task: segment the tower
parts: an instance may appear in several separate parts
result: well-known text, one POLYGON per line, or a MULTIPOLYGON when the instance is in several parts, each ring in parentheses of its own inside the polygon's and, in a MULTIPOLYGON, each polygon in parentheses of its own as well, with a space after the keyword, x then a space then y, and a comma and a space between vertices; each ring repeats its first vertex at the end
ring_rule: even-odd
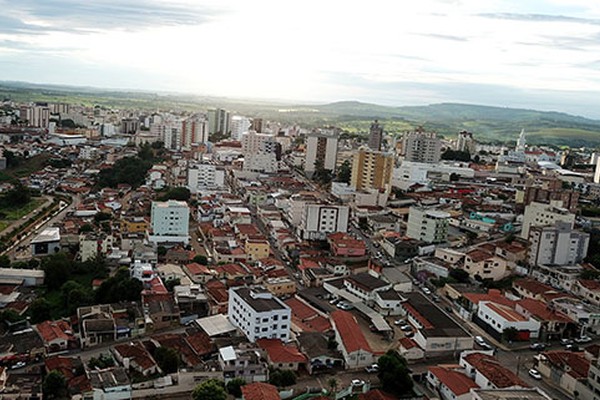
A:
POLYGON ((383 138, 383 127, 378 124, 378 120, 375 120, 370 127, 370 135, 368 145, 371 150, 377 151, 381 151, 381 146, 383 138))

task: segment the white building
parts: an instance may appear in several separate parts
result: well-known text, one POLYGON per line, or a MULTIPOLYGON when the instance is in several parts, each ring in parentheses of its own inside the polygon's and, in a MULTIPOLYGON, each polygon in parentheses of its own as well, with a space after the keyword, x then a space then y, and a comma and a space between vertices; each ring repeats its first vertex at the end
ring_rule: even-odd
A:
POLYGON ((204 189, 217 188, 222 188, 225 184, 225 171, 221 169, 217 168, 217 166, 209 164, 197 164, 192 166, 188 170, 188 175, 187 186, 191 193, 195 194, 204 189))
POLYGON ((60 232, 60 228, 56 227, 50 227, 45 229, 32 239, 30 243, 32 256, 42 256, 55 254, 60 251, 61 247, 60 243, 61 237, 60 232))
POLYGON ((437 137, 435 132, 414 131, 416 132, 408 132, 403 136, 402 145, 402 152, 406 161, 429 163, 436 163, 440 161, 441 155, 441 139, 437 137))
POLYGON ((532 226, 529 231, 529 235, 528 239, 531 244, 529 251, 529 264, 533 266, 536 265, 573 265, 580 262, 586 257, 589 243, 590 235, 584 232, 574 230, 571 224, 567 222, 558 221, 552 226, 532 226))
POLYGON ((403 190, 406 190, 415 184, 427 185, 430 181, 433 175, 438 176, 442 176, 446 175, 448 180, 452 174, 467 179, 474 178, 475 174, 474 169, 463 166, 459 163, 449 163, 445 162, 435 163, 428 163, 403 161, 401 165, 393 170, 392 179, 392 186, 397 187, 403 190))
POLYGON ((533 318, 528 318, 520 314, 510 307, 488 301, 481 301, 478 306, 477 315, 478 320, 483 323, 492 328, 495 333, 493 336, 500 339, 505 329, 512 328, 516 329, 522 339, 533 339, 538 338, 541 326, 540 322, 533 318))
POLYGON ((575 214, 570 213, 568 209, 562 207, 562 201, 551 201, 550 204, 532 202, 526 206, 524 214, 521 234, 521 238, 528 239, 530 228, 534 226, 544 226, 553 225, 559 221, 568 223, 572 227, 575 220, 575 214))
POLYGON ((150 241, 155 243, 162 242, 182 242, 186 244, 189 242, 189 207, 185 201, 180 201, 170 200, 165 202, 152 202, 151 215, 151 222, 152 232, 150 236, 150 241))
POLYGON ((464 152, 468 152, 472 155, 474 155, 476 150, 476 144, 472 133, 467 131, 462 130, 458 134, 456 145, 456 150, 464 152))
POLYGON ((208 142, 209 137, 208 128, 208 120, 202 115, 195 115, 187 119, 182 122, 181 131, 182 129, 182 138, 181 143, 182 147, 189 149, 193 145, 208 142))
POLYGON ((230 287, 229 291, 228 318, 230 322, 244 333, 250 342, 254 342, 260 338, 275 338, 280 339, 285 342, 290 338, 291 316, 291 309, 282 301, 271 293, 260 287, 251 288, 245 287, 230 287))
POLYGON ((298 230, 298 236, 306 240, 325 240, 327 234, 335 232, 347 232, 350 211, 348 206, 323 204, 306 204, 302 216, 298 230))
POLYGON ((276 173, 279 169, 279 158, 277 152, 279 145, 275 140, 275 136, 271 134, 259 133, 250 130, 248 133, 242 135, 242 151, 244 155, 244 170, 249 171, 271 173, 276 173))
POLYGON ((406 236, 429 243, 439 243, 447 241, 448 223, 450 218, 450 214, 443 211, 414 206, 409 208, 409 215, 406 236))
POLYGON ((252 124, 251 123, 250 119, 244 116, 235 115, 231 117, 230 125, 231 131, 231 139, 238 141, 241 140, 243 134, 247 133, 252 124))
POLYGON ((336 166, 338 143, 338 134, 333 130, 323 130, 316 132, 312 132, 306 136, 306 148, 304 168, 305 172, 310 176, 315 172, 315 167, 319 161, 325 170, 334 171, 336 166))

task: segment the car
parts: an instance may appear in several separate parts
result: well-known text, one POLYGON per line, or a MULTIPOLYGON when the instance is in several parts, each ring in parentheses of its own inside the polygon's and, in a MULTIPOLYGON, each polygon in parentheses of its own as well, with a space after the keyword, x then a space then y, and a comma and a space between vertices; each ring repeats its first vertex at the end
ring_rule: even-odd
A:
POLYGON ((407 325, 407 324, 406 320, 402 319, 398 319, 400 320, 396 320, 392 323, 394 323, 394 325, 398 326, 402 326, 407 325))
POLYGON ((339 299, 336 297, 329 301, 330 304, 334 305, 338 303, 339 299))
POLYGON ((529 347, 531 350, 540 351, 545 349, 546 348, 546 344, 542 343, 531 343, 529 347))
POLYGON ((399 328, 404 332, 408 332, 413 330, 411 326, 407 324, 408 325, 404 325, 399 328))
POLYGON ((565 349, 573 352, 577 352, 580 351, 579 347, 577 345, 573 344, 569 344, 565 346, 565 349))
POLYGON ((358 379, 354 379, 351 381, 351 385, 355 387, 364 386, 365 382, 362 380, 358 379))
POLYGON ((439 296, 434 294, 432 297, 433 301, 437 303, 441 301, 440 297, 439 296))
POLYGON ((575 343, 584 344, 584 343, 588 343, 592 341, 592 338, 586 335, 584 335, 580 337, 575 339, 575 343))
POLYGON ((369 328, 371 332, 378 332, 378 330, 376 326, 372 324, 368 326, 370 327, 369 328))
POLYGON ((414 331, 411 331, 407 332, 403 332, 405 337, 410 338, 414 336, 415 334, 415 332, 414 331))
POLYGON ((573 344, 573 340, 572 339, 564 338, 562 339, 560 339, 560 344, 564 346, 571 345, 573 344))
POLYGON ((427 295, 430 295, 431 294, 431 290, 429 288, 425 287, 423 287, 422 290, 423 293, 427 295))
POLYGON ((377 373, 379 371, 379 367, 378 364, 373 364, 364 368, 367 373, 377 373))
POLYGON ((482 336, 475 336, 474 339, 477 345, 486 349, 491 349, 492 347, 492 346, 488 344, 482 336))
POLYGON ((537 380, 541 380, 542 378, 541 374, 540 373, 537 369, 533 368, 529 370, 528 373, 531 377, 537 380))
POLYGON ((10 369, 17 369, 22 368, 26 366, 26 363, 23 361, 19 361, 10 367, 12 368, 10 369))

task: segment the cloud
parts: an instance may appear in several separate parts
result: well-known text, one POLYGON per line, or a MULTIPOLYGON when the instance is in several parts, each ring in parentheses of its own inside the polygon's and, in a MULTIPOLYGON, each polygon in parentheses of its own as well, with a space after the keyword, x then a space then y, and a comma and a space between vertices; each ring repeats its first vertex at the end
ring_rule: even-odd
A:
POLYGON ((488 18, 517 21, 536 22, 562 22, 595 25, 600 26, 600 19, 595 19, 575 17, 561 15, 541 14, 503 13, 482 13, 477 16, 488 18))
POLYGON ((423 37, 428 37, 436 39, 446 40, 453 41, 462 42, 466 42, 469 40, 466 38, 453 35, 442 34, 430 33, 425 33, 421 34, 416 34, 423 37))

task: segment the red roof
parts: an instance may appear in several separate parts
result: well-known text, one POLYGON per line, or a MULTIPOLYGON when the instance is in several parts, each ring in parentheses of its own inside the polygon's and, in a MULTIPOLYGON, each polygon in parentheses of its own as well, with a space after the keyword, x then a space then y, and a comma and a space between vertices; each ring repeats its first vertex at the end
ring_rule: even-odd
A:
POLYGON ((486 293, 464 293, 463 297, 467 299, 472 303, 478 305, 482 301, 491 301, 495 303, 504 305, 510 307, 514 307, 515 302, 505 297, 499 290, 495 289, 491 289, 486 293))
POLYGON ((207 266, 196 263, 191 263, 186 265, 186 268, 190 274, 195 275, 209 274, 212 272, 211 271, 207 266))
POLYGON ((550 351, 542 353, 546 360, 556 368, 561 370, 570 375, 576 379, 583 379, 587 378, 590 365, 590 361, 585 357, 585 353, 581 352, 575 352, 560 350, 555 351, 550 351))
POLYGON ((188 344, 194 351, 194 352, 200 356, 203 356, 209 354, 213 351, 213 345, 211 340, 209 336, 203 331, 198 331, 198 332, 185 337, 185 340, 188 344))
POLYGON ((523 381, 512 371, 503 366, 495 357, 482 353, 475 352, 464 357, 464 360, 475 368, 480 373, 484 376, 497 388, 507 388, 515 386, 526 387, 530 387, 523 381))
POLYGON ((366 351, 372 353, 370 346, 362 332, 354 316, 349 312, 341 310, 336 310, 331 313, 331 317, 334 326, 340 336, 347 353, 351 353, 360 350, 366 351))
POLYGON ((572 322, 574 321, 566 315, 557 311, 551 310, 548 308, 546 304, 538 300, 527 298, 517 301, 518 306, 519 306, 538 319, 545 321, 572 322))
POLYGON ((551 292, 556 291, 552 287, 530 278, 526 278, 522 279, 514 281, 514 286, 523 288, 525 290, 533 294, 534 296, 543 294, 547 292, 551 292))
POLYGON ((307 361, 306 356, 299 351, 297 347, 284 345, 282 341, 278 339, 258 339, 256 342, 258 346, 267 352, 269 360, 273 363, 303 363, 307 361))
POLYGON ((358 399, 359 400, 397 400, 398 398, 388 393, 384 392, 379 389, 374 389, 364 393, 359 393, 357 397, 358 399))
POLYGON ((44 342, 48 343, 58 339, 68 341, 74 338, 71 327, 66 321, 58 320, 60 321, 45 321, 40 323, 36 325, 36 328, 44 342))
POLYGON ((259 382, 248 384, 241 386, 242 396, 244 400, 280 400, 281 398, 278 391, 276 387, 270 384, 259 382))
POLYGON ((328 319, 324 317, 315 309, 297 298, 293 297, 284 301, 291 309, 293 323, 304 332, 325 332, 331 330, 331 324, 328 319))
POLYGON ((129 342, 131 343, 116 344, 113 349, 120 354, 123 358, 127 358, 136 364, 144 371, 156 366, 156 363, 150 354, 146 349, 141 342, 129 342))
POLYGON ((418 347, 418 345, 413 339, 406 337, 404 337, 399 340, 400 345, 403 347, 403 348, 408 350, 409 349, 416 347, 418 347))
POLYGON ((429 372, 433 375, 454 394, 458 396, 468 393, 471 388, 479 388, 479 386, 470 378, 466 375, 462 373, 452 369, 440 366, 433 366, 428 368, 429 372))
POLYGON ((526 318, 517 312, 513 309, 509 307, 497 304, 490 302, 486 302, 485 305, 490 309, 503 318, 507 321, 516 322, 523 321, 527 321, 527 318, 526 318))
POLYGON ((591 291, 599 291, 600 289, 600 282, 595 280, 579 280, 579 284, 583 287, 591 291))

